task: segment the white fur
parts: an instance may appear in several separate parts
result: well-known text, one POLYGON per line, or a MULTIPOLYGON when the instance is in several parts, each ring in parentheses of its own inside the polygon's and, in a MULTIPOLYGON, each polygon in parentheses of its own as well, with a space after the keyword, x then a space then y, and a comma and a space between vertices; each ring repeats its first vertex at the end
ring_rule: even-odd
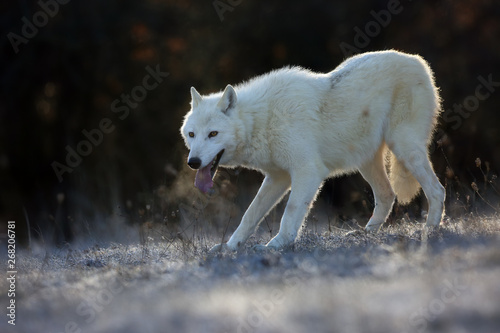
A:
POLYGON ((429 203, 427 226, 438 226, 443 215, 445 192, 434 172, 428 157, 427 147, 440 109, 440 101, 430 68, 421 57, 394 51, 366 53, 349 58, 330 73, 316 73, 297 67, 283 68, 255 78, 234 88, 228 85, 224 91, 203 97, 192 87, 192 109, 186 116, 181 131, 190 152, 189 158, 196 157, 202 160, 202 167, 210 163, 221 149, 225 149, 220 164, 227 167, 241 166, 261 171, 265 176, 262 186, 243 217, 240 225, 227 243, 227 248, 234 250, 240 247, 255 230, 266 214, 291 190, 279 232, 266 246, 273 248, 281 248, 293 244, 300 228, 323 182, 326 178, 359 170, 372 188, 375 198, 375 209, 366 227, 369 231, 377 231, 391 211, 396 194, 402 203, 408 203, 417 193, 421 185, 429 203), (387 175, 385 165, 387 148, 391 154, 391 181, 387 175), (218 131, 218 136, 209 138, 208 133, 218 131), (188 132, 194 132, 194 139, 188 136, 188 132))

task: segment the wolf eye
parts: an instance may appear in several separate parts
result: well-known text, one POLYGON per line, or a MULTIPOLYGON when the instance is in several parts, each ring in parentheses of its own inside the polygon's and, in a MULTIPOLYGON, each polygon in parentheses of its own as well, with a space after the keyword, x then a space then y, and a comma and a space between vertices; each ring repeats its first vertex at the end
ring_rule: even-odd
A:
POLYGON ((190 132, 188 133, 189 137, 193 138, 195 136, 194 133, 195 132, 190 132))
POLYGON ((217 136, 218 132, 219 131, 213 131, 209 133, 208 137, 211 138, 217 136))

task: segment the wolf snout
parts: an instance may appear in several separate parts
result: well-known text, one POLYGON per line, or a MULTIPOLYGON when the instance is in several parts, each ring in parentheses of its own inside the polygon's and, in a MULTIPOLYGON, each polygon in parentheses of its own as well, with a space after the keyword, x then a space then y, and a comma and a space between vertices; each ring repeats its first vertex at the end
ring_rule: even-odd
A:
POLYGON ((192 157, 194 158, 190 158, 187 163, 188 163, 189 167, 193 169, 199 169, 201 165, 201 159, 197 157, 192 157))

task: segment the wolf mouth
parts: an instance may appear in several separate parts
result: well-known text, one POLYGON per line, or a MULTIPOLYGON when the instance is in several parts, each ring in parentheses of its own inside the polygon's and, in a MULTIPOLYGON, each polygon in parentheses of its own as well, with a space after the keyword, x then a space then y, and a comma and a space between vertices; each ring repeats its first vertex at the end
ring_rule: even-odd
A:
POLYGON ((210 170, 211 178, 213 179, 215 175, 221 158, 225 150, 223 148, 216 156, 212 161, 210 170))
POLYGON ((202 168, 197 171, 195 181, 195 186, 200 189, 203 193, 207 193, 213 186, 213 179, 217 171, 218 166, 221 158, 224 152, 223 148, 208 165, 202 168))

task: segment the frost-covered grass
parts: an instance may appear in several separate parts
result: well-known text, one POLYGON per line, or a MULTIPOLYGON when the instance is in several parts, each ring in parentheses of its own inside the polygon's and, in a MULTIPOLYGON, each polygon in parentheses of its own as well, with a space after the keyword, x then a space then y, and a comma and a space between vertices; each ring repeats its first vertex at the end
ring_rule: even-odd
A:
MULTIPOLYGON (((474 218, 450 221, 438 230, 426 233, 418 223, 402 224, 385 228, 377 234, 337 229, 321 235, 306 229, 293 251, 261 253, 252 253, 251 245, 265 240, 251 239, 245 250, 238 254, 211 257, 207 255, 208 249, 220 240, 216 237, 194 237, 188 240, 177 237, 169 240, 147 236, 143 244, 95 246, 83 250, 57 249, 17 252, 18 275, 16 301, 18 307, 16 327, 9 326, 5 317, 0 324, 1 332, 243 332, 493 332, 500 328, 500 220, 496 218, 474 218)), ((6 290, 7 282, 2 278, 0 290, 6 290)), ((6 305, 7 295, 2 292, 1 303, 6 305)))

